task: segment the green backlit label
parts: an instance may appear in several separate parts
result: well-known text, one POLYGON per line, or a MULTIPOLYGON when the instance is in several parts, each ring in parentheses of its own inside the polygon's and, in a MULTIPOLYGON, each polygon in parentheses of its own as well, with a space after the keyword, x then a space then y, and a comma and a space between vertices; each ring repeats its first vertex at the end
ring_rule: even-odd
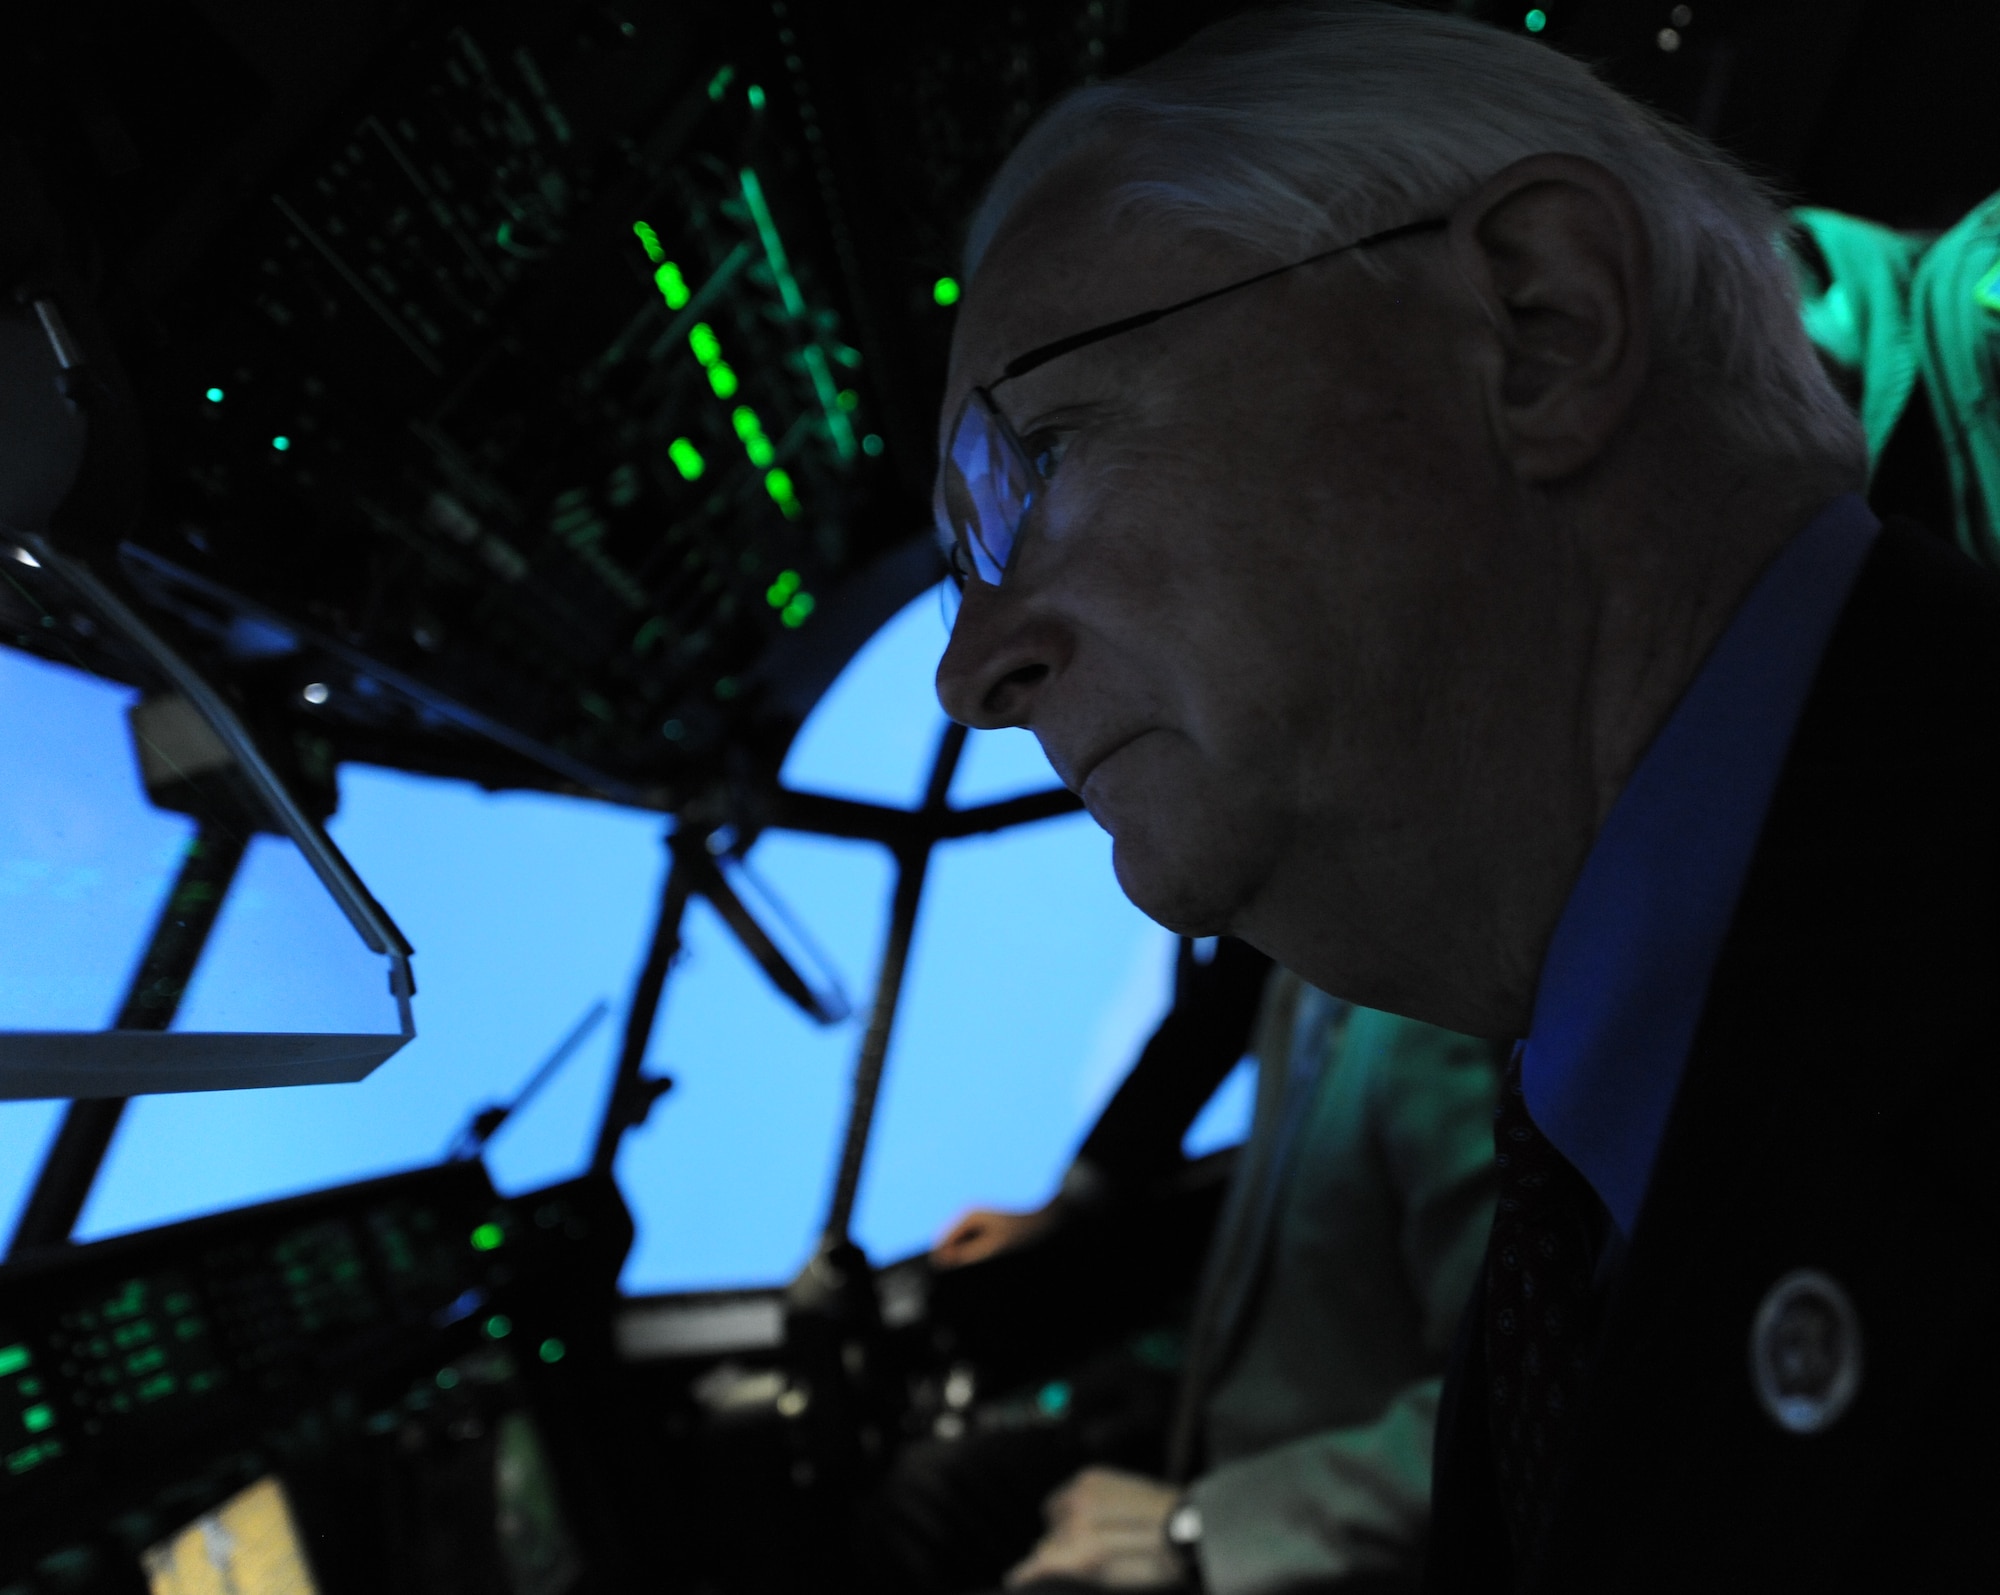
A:
POLYGON ((674 261, 663 261, 656 270, 654 280, 668 308, 677 311, 688 304, 691 294, 680 269, 674 261))
POLYGON ((52 1440, 22 1448, 6 1456, 6 1465, 8 1473, 18 1475, 62 1455, 61 1442, 52 1440))
POLYGON ((684 479, 691 481, 698 479, 705 471, 705 460, 691 440, 683 437, 675 439, 669 446, 668 454, 679 473, 684 479))

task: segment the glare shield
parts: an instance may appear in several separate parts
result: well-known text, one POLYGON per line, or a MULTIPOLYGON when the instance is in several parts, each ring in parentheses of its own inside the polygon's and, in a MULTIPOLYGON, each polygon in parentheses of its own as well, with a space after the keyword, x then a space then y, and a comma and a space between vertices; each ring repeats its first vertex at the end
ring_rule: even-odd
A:
POLYGON ((0 1098, 88 1097, 344 1081, 363 1077, 413 1036, 409 947, 324 833, 287 790, 228 704, 88 570, 35 536, 0 535, 0 1015, 0 1098))

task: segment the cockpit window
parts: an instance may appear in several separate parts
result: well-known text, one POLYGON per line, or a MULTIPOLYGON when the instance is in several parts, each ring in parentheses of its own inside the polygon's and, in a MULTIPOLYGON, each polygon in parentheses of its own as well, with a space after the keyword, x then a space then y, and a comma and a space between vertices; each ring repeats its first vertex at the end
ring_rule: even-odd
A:
MULTIPOLYGON (((502 1189, 528 1189, 578 1173, 586 1163, 666 861, 660 818, 583 799, 482 792, 462 784, 350 765, 329 830, 418 947, 418 1039, 356 1086, 140 1098, 123 1125, 78 1228, 84 1239, 434 1161, 478 1108, 506 1098, 601 999, 610 1005, 544 1093, 499 1132, 485 1154, 502 1189)), ((856 1217, 856 1238, 878 1259, 919 1251, 966 1204, 1039 1203, 1169 1000, 1171 939, 1126 903, 1111 872, 1108 841, 1084 815, 942 845, 933 859, 856 1217)), ((894 872, 887 852, 871 844, 770 831, 749 850, 748 863, 817 947, 855 1011, 838 1025, 818 1026, 778 993, 704 901, 692 905, 647 1064, 678 1082, 622 1147, 617 1173, 639 1227, 625 1286, 647 1292, 778 1281, 800 1267, 825 1217, 857 1049, 872 994, 894 872)), ((943 725, 930 682, 947 633, 934 592, 915 600, 853 660, 797 738, 784 778, 796 788, 912 807, 943 725)), ((1054 784, 1031 736, 1003 733, 973 736, 951 796, 963 806, 1054 784)))

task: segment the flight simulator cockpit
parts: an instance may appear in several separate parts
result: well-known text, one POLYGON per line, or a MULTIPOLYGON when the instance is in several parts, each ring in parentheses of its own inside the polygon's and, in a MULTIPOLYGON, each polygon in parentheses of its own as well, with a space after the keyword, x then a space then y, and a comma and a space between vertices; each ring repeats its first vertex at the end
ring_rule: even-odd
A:
MULTIPOLYGON (((9 10, 0 33, 0 1095, 67 1103, 31 1174, 0 1275, 0 1595, 543 1595, 648 1589, 720 1595, 850 1587, 853 1506, 911 1438, 1064 1421, 1078 1363, 1102 1346, 1153 1347, 1167 1369, 1230 1169, 1228 1152, 1184 1160, 1135 1204, 960 1270, 863 1253, 854 1221, 932 862, 955 844, 1076 813, 1057 782, 985 801, 953 799, 968 732, 941 722, 915 804, 864 801, 780 779, 799 728, 871 636, 946 576, 931 530, 934 411, 951 334, 963 221, 1011 143, 1063 90, 1157 54, 1237 6, 1200 0, 1031 0, 979 9, 869 0, 340 0, 78 0, 9 10), (613 806, 667 825, 669 861, 630 988, 613 1008, 615 1065, 580 1175, 503 1195, 481 1154, 607 1014, 596 1009, 523 1085, 509 1060, 445 1156, 405 1172, 85 1242, 77 1225, 133 1098, 362 1081, 425 1024, 422 952, 329 835, 342 770, 370 767, 613 806), (816 1025, 854 1019, 843 1121, 816 1242, 795 1278, 742 1287, 629 1295, 618 1284, 635 1229, 618 1177, 627 1136, 677 1103, 649 1048, 697 904, 781 999, 816 1025), (759 838, 785 832, 869 844, 893 881, 870 991, 852 1002, 746 860, 759 838), (117 734, 82 739, 84 688, 119 695, 117 734)), ((1945 229, 1994 186, 1973 126, 1896 134, 1828 105, 1901 106, 1941 56, 1947 6, 1589 3, 1531 9, 1480 1, 1455 8, 1574 51, 1813 197, 1913 229, 1945 229)), ((1920 413, 1897 432, 1882 482, 1930 511, 1937 424, 1920 413)))

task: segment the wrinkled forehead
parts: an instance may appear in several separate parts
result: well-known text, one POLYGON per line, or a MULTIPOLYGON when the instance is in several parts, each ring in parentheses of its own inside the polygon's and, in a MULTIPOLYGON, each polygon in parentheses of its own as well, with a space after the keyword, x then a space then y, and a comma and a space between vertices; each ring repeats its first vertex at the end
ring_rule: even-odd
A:
POLYGON ((955 415, 970 385, 993 383, 1012 359, 1049 342, 1200 291, 1240 269, 1257 269, 1264 256, 1243 246, 1187 231, 1116 204, 1116 178, 1099 171, 1072 168, 1052 175, 1019 201, 995 236, 967 290, 955 330, 943 416, 955 415))

